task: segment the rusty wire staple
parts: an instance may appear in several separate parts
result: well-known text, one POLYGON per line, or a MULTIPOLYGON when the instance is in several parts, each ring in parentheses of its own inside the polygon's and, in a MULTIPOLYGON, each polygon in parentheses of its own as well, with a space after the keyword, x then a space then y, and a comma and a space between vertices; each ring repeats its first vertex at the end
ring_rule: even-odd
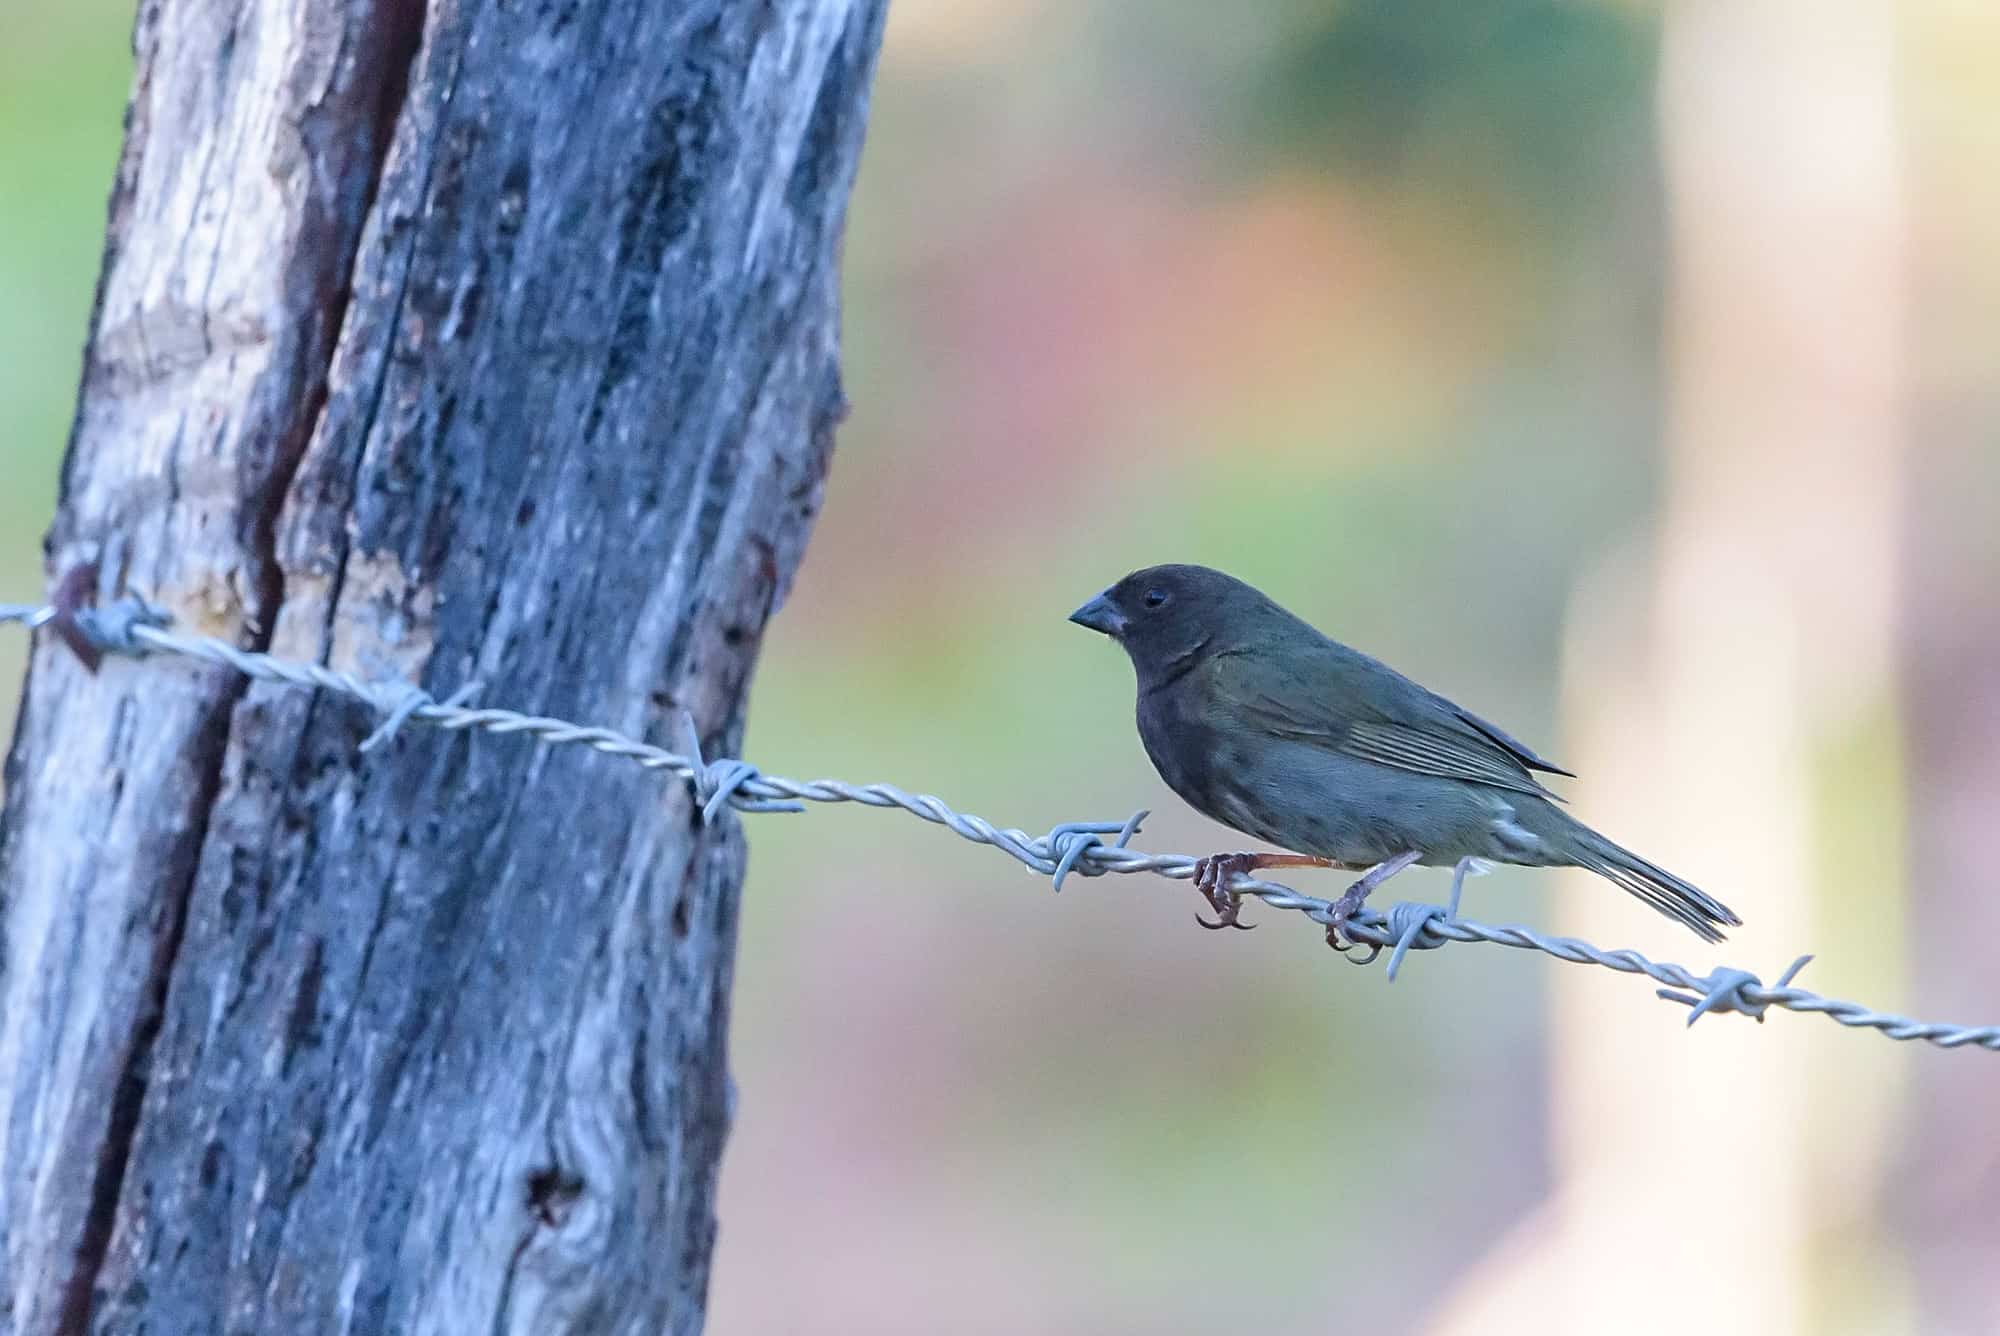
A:
MULTIPOLYGON (((503 709, 469 707, 457 692, 441 701, 403 681, 369 681, 325 667, 248 651, 212 637, 179 634, 169 629, 165 616, 136 598, 74 614, 70 619, 102 653, 135 656, 166 654, 223 665, 255 680, 326 690, 363 702, 389 725, 416 721, 445 730, 527 735, 546 745, 579 745, 681 778, 710 818, 723 803, 739 811, 796 811, 804 801, 901 809, 978 844, 991 846, 1060 885, 1064 877, 1143 872, 1179 880, 1193 877, 1195 858, 1144 852, 1127 846, 1145 813, 1120 822, 1062 823, 1040 837, 957 811, 940 799, 884 784, 856 785, 829 779, 800 781, 766 775, 736 758, 708 759, 671 752, 611 730, 503 709)), ((1925 1022, 1814 994, 1791 981, 1810 957, 1801 957, 1771 986, 1751 972, 1723 967, 1701 976, 1673 962, 1655 962, 1630 949, 1605 950, 1577 939, 1543 934, 1523 926, 1492 926, 1457 917, 1451 907, 1400 902, 1385 913, 1365 908, 1345 925, 1346 936, 1375 949, 1355 961, 1364 965, 1390 949, 1392 972, 1409 950, 1435 949, 1449 942, 1478 942, 1538 951, 1570 963, 1587 964, 1655 980, 1659 997, 1689 1006, 1689 1024, 1710 1012, 1733 1011, 1761 1021, 1768 1007, 1825 1015, 1845 1027, 1875 1030, 1892 1039, 2000 1052, 2000 1027, 1925 1022)), ((1333 902, 1239 874, 1229 888, 1328 926, 1332 921, 1333 902)), ((0 621, 40 628, 62 616, 56 607, 0 605, 0 621)))

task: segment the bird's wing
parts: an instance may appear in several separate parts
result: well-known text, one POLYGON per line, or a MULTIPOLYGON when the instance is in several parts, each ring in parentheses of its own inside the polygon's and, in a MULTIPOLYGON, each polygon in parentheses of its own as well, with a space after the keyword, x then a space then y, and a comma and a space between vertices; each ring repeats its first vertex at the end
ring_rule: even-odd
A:
POLYGON ((1496 726, 1433 693, 1427 693, 1457 716, 1458 720, 1480 733, 1488 740, 1500 747, 1527 769, 1574 778, 1574 773, 1537 755, 1534 751, 1496 726))
POLYGON ((1483 784, 1546 798, 1558 798, 1530 773, 1531 768, 1567 774, 1495 728, 1376 661, 1329 640, 1306 651, 1292 645, 1284 655, 1268 655, 1252 648, 1218 654, 1211 665, 1212 689, 1231 701, 1244 722, 1274 735, 1305 741, 1363 760, 1416 773, 1483 784))
POLYGON ((1507 752, 1448 733, 1392 722, 1360 721, 1353 724, 1341 749, 1360 758, 1416 772, 1483 783, 1504 789, 1546 797, 1556 797, 1507 752))

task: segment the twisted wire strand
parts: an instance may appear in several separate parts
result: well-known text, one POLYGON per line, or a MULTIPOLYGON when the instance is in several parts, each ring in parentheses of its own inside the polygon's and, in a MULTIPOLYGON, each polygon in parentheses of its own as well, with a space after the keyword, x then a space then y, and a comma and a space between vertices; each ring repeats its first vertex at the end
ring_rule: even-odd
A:
MULTIPOLYGON (((75 625, 104 653, 140 657, 161 653, 221 665, 252 679, 328 691, 360 701, 385 718, 370 744, 386 740, 402 723, 419 722, 450 732, 520 733, 548 746, 577 745, 686 781, 708 820, 724 805, 747 812, 800 811, 803 803, 853 803, 880 809, 900 809, 977 844, 993 847, 1060 886, 1067 876, 1148 873, 1180 881, 1193 877, 1197 860, 1187 855, 1147 853, 1127 845, 1146 813, 1119 822, 1069 822, 1039 836, 956 810, 939 798, 883 783, 855 784, 835 779, 796 780, 765 774, 736 757, 703 761, 691 737, 692 757, 646 743, 608 728, 461 702, 465 689, 442 701, 404 681, 368 681, 342 671, 245 650, 216 638, 172 632, 164 615, 133 598, 116 605, 74 613, 75 625)), ((1751 972, 1723 967, 1702 976, 1675 962, 1656 962, 1630 949, 1604 950, 1580 939, 1547 934, 1519 925, 1489 925, 1453 916, 1442 906, 1405 902, 1382 912, 1365 908, 1345 925, 1345 936, 1371 949, 1348 958, 1363 966, 1392 949, 1391 979, 1407 951, 1436 949, 1448 943, 1483 943, 1540 952, 1560 960, 1645 977, 1660 985, 1657 996, 1689 1007, 1689 1025, 1711 1011, 1733 1011, 1761 1021, 1768 1007, 1826 1016, 1842 1026, 1879 1032, 1890 1039, 2000 1052, 2000 1025, 1974 1026, 1922 1021, 1813 993, 1790 982, 1810 957, 1802 957, 1770 986, 1751 972)), ((1333 924, 1333 903, 1280 884, 1237 875, 1229 889, 1326 926, 1333 924)), ((38 628, 60 618, 57 608, 0 604, 0 620, 38 628)))

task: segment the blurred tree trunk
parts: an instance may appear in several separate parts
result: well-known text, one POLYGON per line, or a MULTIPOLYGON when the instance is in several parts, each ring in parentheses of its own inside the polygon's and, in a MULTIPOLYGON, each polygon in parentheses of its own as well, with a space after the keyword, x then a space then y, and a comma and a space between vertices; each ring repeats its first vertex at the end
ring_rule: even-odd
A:
MULTIPOLYGON (((1671 933, 1591 878, 1570 878, 1559 930, 1705 969, 1727 962, 1773 977, 1801 950, 1823 953, 1803 983, 1839 996, 1898 997, 1896 920, 1903 832, 1892 665, 1904 446, 1905 278, 1901 162, 1891 0, 1678 0, 1665 8, 1659 103, 1671 246, 1665 496, 1657 534, 1589 581, 1574 602, 1570 684, 1582 815, 1731 903, 1748 923, 1715 949, 1671 933), (1868 911, 1821 915, 1822 902, 1869 905, 1868 911)), ((1553 1201, 1454 1296, 1441 1330, 1728 1332, 1891 1329, 1902 1295, 1867 1222, 1888 1168, 1893 1099, 1908 1052, 1810 1019, 1782 1017, 1765 1027, 1714 1017, 1692 1036, 1650 991, 1584 971, 1557 969, 1551 986, 1553 1201), (1736 1229, 1755 1233, 1754 1249, 1730 1243, 1736 1229)))
MULTIPOLYGON (((137 66, 80 403, 47 552, 49 576, 96 560, 102 595, 141 591, 187 628, 365 673, 416 677, 441 694, 476 678, 485 699, 673 741, 684 708, 716 752, 736 747, 755 647, 800 558, 839 416, 837 253, 883 12, 882 0, 571 0, 475 6, 462 0, 144 0, 135 31, 137 66)), ((0 1086, 6 1101, 0 1160, 0 1327, 10 1332, 632 1332, 699 1328, 714 1232, 714 1178, 732 1101, 723 1057, 743 843, 733 821, 699 827, 680 787, 586 751, 414 730, 366 757, 355 746, 376 723, 353 705, 174 661, 109 660, 95 677, 46 636, 36 648, 8 769, 0 848, 0 1086)))
MULTIPOLYGON (((1928 1017, 1979 1022, 1999 1012, 2000 866, 1993 835, 2000 804, 2000 538, 1993 499, 2000 494, 2000 233, 2000 184, 1986 166, 2000 159, 2000 87, 1990 75, 2000 64, 2000 7, 1907 6, 1899 32, 1914 72, 1903 85, 1923 157, 1917 197, 1923 244, 1914 259, 1918 319, 1917 444, 1908 508, 1909 579, 1902 613, 1904 706, 1909 721, 1911 938, 1913 1011, 1928 1017)), ((1972 1058, 1916 1064, 1910 1128, 1889 1192, 1919 1307, 1914 1330, 1951 1334, 2000 1332, 2000 1289, 1991 1278, 2000 1249, 2000 1140, 1993 1131, 2000 1100, 2000 1064, 1972 1058)))
MULTIPOLYGON (((1996 813, 2000 813, 2000 567, 2000 536, 1995 533, 1993 497, 2000 494, 2000 452, 1993 447, 2000 402, 1991 384, 1942 393, 1926 415, 1912 501, 1910 598, 1904 613, 1912 802, 1909 878, 1913 887, 1912 958, 1920 963, 1913 984, 1915 1014, 1978 1023, 1996 1012, 1995 942, 2000 942, 2000 860, 1995 850, 1996 813)), ((1906 1142, 1907 1159, 1894 1178, 1894 1194, 1921 1309, 1923 1332, 2000 1332, 2000 1287, 1993 1282, 1992 1260, 2000 1254, 2000 1139, 1995 1136, 1995 1110, 2000 1108, 2000 1063, 1976 1060, 1921 1063, 1909 1124, 1924 1131, 1906 1142)), ((1977 295, 1936 293, 1937 309, 1977 307, 1977 295)), ((1991 309, 1978 329, 1993 330, 1991 309)))

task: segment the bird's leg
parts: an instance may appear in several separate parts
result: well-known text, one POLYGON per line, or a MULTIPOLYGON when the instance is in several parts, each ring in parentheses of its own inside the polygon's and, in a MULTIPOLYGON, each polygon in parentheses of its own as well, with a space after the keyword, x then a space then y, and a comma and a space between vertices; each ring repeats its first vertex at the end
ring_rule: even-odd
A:
POLYGON ((1347 922, 1362 906, 1369 894, 1379 885, 1416 862, 1423 854, 1418 850, 1406 850, 1372 867, 1351 885, 1334 904, 1326 936, 1328 945, 1344 952, 1349 944, 1344 931, 1347 922))
POLYGON ((1216 911, 1217 919, 1212 922, 1197 914, 1196 921, 1205 928, 1216 930, 1224 928, 1250 929, 1255 926, 1238 922, 1242 906, 1242 895, 1230 887, 1230 883, 1235 877, 1266 868, 1307 866, 1320 867, 1338 866, 1332 859, 1295 854, 1237 852, 1206 856, 1196 861, 1193 873, 1195 887, 1216 911))

